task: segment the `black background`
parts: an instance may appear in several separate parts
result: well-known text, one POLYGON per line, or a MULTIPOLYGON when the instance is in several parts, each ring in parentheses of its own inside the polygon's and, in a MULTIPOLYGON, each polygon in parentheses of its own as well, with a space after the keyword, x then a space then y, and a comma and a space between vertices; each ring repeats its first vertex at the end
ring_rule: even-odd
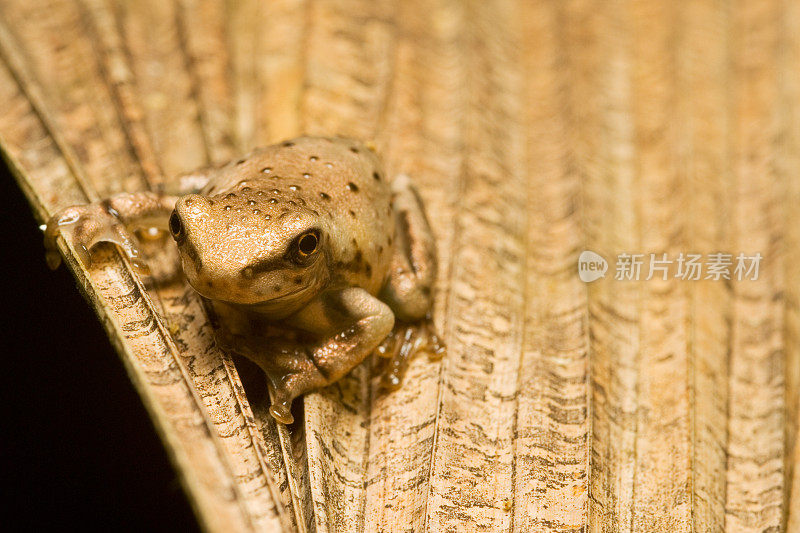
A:
POLYGON ((44 260, 41 232, 24 197, 5 165, 0 162, 0 228, 3 271, 0 277, 2 320, 0 387, 2 414, 1 446, 4 517, 14 516, 23 528, 71 529, 75 526, 86 529, 197 531, 197 524, 173 468, 141 402, 97 318, 83 298, 66 266, 50 272, 44 260))

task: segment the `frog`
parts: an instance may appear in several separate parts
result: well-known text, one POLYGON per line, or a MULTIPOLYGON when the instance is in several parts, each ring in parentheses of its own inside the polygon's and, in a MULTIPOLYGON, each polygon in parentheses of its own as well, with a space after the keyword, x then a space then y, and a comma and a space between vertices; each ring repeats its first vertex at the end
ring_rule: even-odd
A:
POLYGON ((444 355, 445 346, 433 327, 431 314, 437 267, 435 239, 421 198, 410 178, 402 173, 389 180, 373 145, 343 137, 303 136, 258 149, 224 165, 189 172, 175 180, 183 186, 173 195, 157 191, 124 192, 89 204, 71 206, 54 215, 45 226, 46 259, 51 268, 58 268, 61 257, 57 244, 59 236, 69 241, 79 258, 89 269, 93 247, 105 242, 116 244, 140 274, 147 275, 147 263, 136 236, 140 231, 168 233, 177 246, 183 276, 204 303, 220 350, 247 358, 264 371, 271 400, 269 412, 279 423, 293 424, 292 405, 296 398, 335 383, 374 353, 388 361, 380 383, 390 391, 399 388, 411 356, 425 350, 435 359, 444 355))

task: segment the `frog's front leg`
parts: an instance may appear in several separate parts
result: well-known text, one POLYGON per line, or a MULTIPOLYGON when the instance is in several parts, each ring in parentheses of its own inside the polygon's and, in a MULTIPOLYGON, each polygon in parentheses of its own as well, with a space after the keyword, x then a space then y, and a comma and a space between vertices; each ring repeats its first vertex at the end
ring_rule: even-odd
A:
POLYGON ((382 384, 391 390, 399 387, 409 360, 417 351, 426 350, 436 357, 444 354, 444 346, 435 331, 430 316, 433 295, 432 290, 437 271, 435 241, 420 198, 410 179, 405 175, 400 175, 392 182, 393 208, 396 219, 395 244, 389 279, 381 294, 381 298, 386 301, 398 319, 395 330, 379 347, 378 353, 389 360, 382 384))
POLYGON ((290 424, 293 419, 290 411, 293 400, 305 393, 336 382, 364 360, 391 331, 394 324, 394 315, 388 306, 361 288, 352 287, 341 290, 328 291, 318 296, 302 310, 285 320, 288 325, 310 333, 317 340, 305 346, 281 341, 263 349, 242 353, 261 367, 268 376, 273 399, 270 412, 280 422, 290 424))
POLYGON ((162 230, 169 230, 169 218, 179 197, 185 194, 195 193, 207 185, 218 173, 217 168, 204 168, 178 175, 173 181, 175 190, 168 194, 163 192, 147 191, 117 194, 101 201, 88 204, 71 206, 54 215, 47 223, 44 236, 47 263, 53 270, 59 266, 61 259, 56 243, 59 232, 73 245, 80 259, 87 267, 91 265, 91 249, 100 242, 111 242, 119 245, 135 267, 146 272, 148 268, 142 259, 133 232, 138 229, 156 228, 162 230))
POLYGON ((90 250, 99 242, 110 242, 119 245, 130 259, 133 265, 142 270, 147 270, 132 232, 137 229, 148 228, 168 229, 168 218, 174 208, 177 197, 150 192, 118 194, 102 201, 89 204, 69 207, 50 219, 45 229, 44 240, 48 265, 55 270, 60 263, 61 257, 56 244, 57 237, 60 233, 73 245, 81 260, 87 267, 91 265, 90 250))

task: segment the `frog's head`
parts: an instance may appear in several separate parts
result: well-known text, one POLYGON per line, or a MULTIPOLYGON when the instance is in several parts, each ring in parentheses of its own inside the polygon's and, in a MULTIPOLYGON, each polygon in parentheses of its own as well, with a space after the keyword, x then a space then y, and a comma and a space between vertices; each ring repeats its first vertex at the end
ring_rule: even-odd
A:
POLYGON ((184 271, 190 284, 202 295, 213 300, 290 312, 301 307, 320 291, 329 278, 326 263, 326 236, 318 215, 291 196, 281 196, 278 191, 255 191, 245 188, 211 197, 196 195, 184 196, 178 201, 169 221, 170 232, 178 244, 184 271))

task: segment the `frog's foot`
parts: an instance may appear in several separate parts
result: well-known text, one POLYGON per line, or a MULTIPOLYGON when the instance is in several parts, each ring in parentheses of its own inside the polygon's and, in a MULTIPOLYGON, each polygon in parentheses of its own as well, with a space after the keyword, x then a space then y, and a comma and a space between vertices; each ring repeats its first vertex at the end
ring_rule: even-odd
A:
POLYGON ((55 270, 60 264, 61 258, 56 241, 60 234, 72 245, 84 266, 88 268, 92 263, 90 252, 94 246, 101 242, 109 242, 119 245, 130 260, 133 266, 142 273, 148 273, 149 271, 134 237, 104 202, 70 207, 49 219, 44 234, 44 242, 48 266, 55 270))
POLYGON ((291 381, 290 377, 295 370, 292 357, 287 350, 280 350, 274 357, 254 345, 249 338, 239 334, 234 334, 223 328, 218 328, 214 335, 218 348, 227 353, 234 353, 244 357, 256 364, 266 373, 268 390, 271 403, 269 410, 270 414, 279 422, 287 425, 293 423, 293 417, 291 413, 292 402, 296 396, 292 394, 291 381))
POLYGON ((329 384, 329 380, 321 373, 304 347, 297 343, 273 339, 268 342, 270 349, 269 353, 253 354, 244 354, 263 368, 267 376, 271 403, 269 410, 270 414, 279 422, 283 424, 292 424, 294 420, 290 410, 294 399, 306 393, 323 387, 329 384))
POLYGON ((281 374, 277 374, 273 371, 267 372, 269 395, 271 402, 269 412, 277 422, 287 425, 292 424, 294 420, 291 410, 294 399, 301 394, 296 393, 296 382, 298 378, 298 374, 293 373, 281 374))
POLYGON ((427 317, 421 321, 416 323, 398 322, 392 332, 381 344, 377 350, 378 355, 388 360, 386 368, 381 379, 381 385, 388 390, 396 390, 400 388, 405 373, 412 358, 419 352, 427 352, 431 360, 437 360, 444 356, 446 349, 444 344, 436 332, 430 317, 427 317))
POLYGON ((278 422, 288 425, 295 421, 291 413, 293 400, 307 392, 321 388, 329 383, 313 363, 307 366, 302 364, 304 368, 281 374, 276 374, 272 368, 268 373, 268 385, 271 401, 269 412, 278 422))

